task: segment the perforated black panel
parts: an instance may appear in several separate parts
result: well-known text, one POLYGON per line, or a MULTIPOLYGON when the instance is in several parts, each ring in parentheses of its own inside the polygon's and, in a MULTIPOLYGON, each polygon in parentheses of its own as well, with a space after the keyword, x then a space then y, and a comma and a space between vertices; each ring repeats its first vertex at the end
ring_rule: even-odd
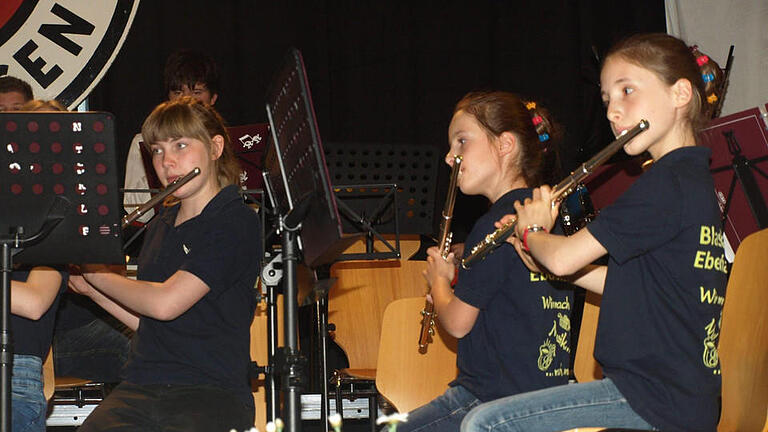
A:
MULTIPOLYGON (((344 185, 396 184, 398 189, 397 198, 399 231, 403 234, 432 234, 433 228, 436 187, 441 154, 434 148, 420 145, 398 144, 353 143, 325 143, 325 154, 331 181, 336 191, 337 198, 342 200, 364 216, 371 216, 378 204, 381 193, 377 193, 368 188, 339 189, 344 185)), ((373 221, 375 229, 382 234, 394 232, 394 209, 389 208, 373 221)), ((347 221, 344 225, 345 232, 352 228, 347 221)))
POLYGON ((0 156, 0 235, 7 236, 11 227, 23 227, 25 238, 33 235, 41 228, 54 203, 58 203, 54 212, 65 217, 42 243, 26 248, 13 258, 16 263, 38 264, 81 263, 123 263, 121 231, 119 223, 122 211, 117 180, 116 155, 114 141, 114 119, 110 113, 28 112, 0 113, 0 139, 2 143, 0 156))

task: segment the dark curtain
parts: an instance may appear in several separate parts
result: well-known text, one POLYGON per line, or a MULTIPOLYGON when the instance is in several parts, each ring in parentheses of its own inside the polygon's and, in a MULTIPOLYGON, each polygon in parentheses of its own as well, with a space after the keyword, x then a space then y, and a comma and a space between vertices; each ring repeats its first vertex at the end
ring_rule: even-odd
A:
MULTIPOLYGON (((212 55, 222 68, 222 88, 216 106, 231 125, 267 121, 264 107, 266 88, 288 48, 295 45, 303 53, 322 139, 335 142, 409 143, 447 149, 447 128, 454 104, 469 90, 502 89, 534 98, 549 108, 567 131, 560 150, 564 170, 571 170, 611 140, 599 94, 599 57, 618 38, 639 31, 665 31, 664 1, 620 2, 606 0, 514 1, 489 0, 433 2, 331 1, 277 1, 143 0, 123 48, 103 79, 90 96, 91 109, 115 113, 120 154, 124 157, 131 139, 152 107, 163 100, 162 71, 167 54, 181 48, 195 48, 212 55)), ((462 196, 457 204, 457 218, 461 219, 462 208, 479 208, 472 200, 462 196)), ((467 225, 478 214, 466 215, 467 225)))

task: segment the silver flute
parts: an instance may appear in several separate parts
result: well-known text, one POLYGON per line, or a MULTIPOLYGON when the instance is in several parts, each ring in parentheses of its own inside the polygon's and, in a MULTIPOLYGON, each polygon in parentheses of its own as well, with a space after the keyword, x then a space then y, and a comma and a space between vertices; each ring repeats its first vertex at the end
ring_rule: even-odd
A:
MULTIPOLYGON (((452 241, 451 223, 453 215, 455 202, 457 191, 457 181, 463 157, 460 155, 454 155, 447 198, 444 205, 440 227, 440 237, 438 245, 440 249, 442 258, 446 260, 449 254, 452 241)), ((418 345, 420 353, 425 354, 427 351, 427 346, 431 338, 434 334, 434 321, 437 316, 434 310, 434 304, 428 301, 426 301, 424 310, 421 311, 422 319, 418 345)))
POLYGON ((154 207, 172 193, 195 177, 201 173, 200 168, 196 167, 184 176, 176 179, 172 182, 168 184, 164 190, 156 194, 145 203, 140 206, 127 215, 122 218, 122 228, 125 228, 148 211, 154 207))
MULTIPOLYGON (((625 131, 615 140, 581 166, 553 188, 551 193, 553 205, 559 202, 569 194, 574 191, 577 186, 598 167, 603 164, 629 141, 642 132, 646 131, 649 127, 649 122, 643 118, 634 128, 625 131)), ((461 261, 462 268, 467 269, 476 262, 482 259, 504 243, 509 236, 514 232, 516 225, 516 218, 489 234, 480 242, 473 247, 469 255, 461 261)))

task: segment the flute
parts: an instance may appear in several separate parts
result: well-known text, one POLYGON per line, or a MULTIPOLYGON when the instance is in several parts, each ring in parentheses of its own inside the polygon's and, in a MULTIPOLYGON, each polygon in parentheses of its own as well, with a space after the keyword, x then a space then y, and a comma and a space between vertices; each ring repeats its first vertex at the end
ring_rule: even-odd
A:
MULTIPOLYGON (((560 201, 573 191, 579 183, 592 173, 595 169, 604 163, 614 154, 633 138, 649 128, 649 122, 643 118, 633 129, 623 131, 619 137, 569 175, 566 179, 557 184, 552 190, 552 205, 560 201)), ((515 231, 516 219, 503 225, 492 233, 487 235, 484 240, 480 242, 472 248, 470 254, 461 261, 462 268, 468 269, 475 262, 482 259, 505 242, 508 237, 515 231)))
MULTIPOLYGON (((446 260, 450 252, 450 248, 452 241, 451 223, 453 215, 457 189, 458 176, 463 158, 461 155, 453 155, 454 163, 451 170, 450 181, 448 189, 448 194, 444 206, 440 227, 440 237, 438 245, 440 249, 442 258, 446 260)), ((418 344, 420 353, 425 354, 427 351, 427 346, 430 342, 430 338, 434 333, 434 321, 437 316, 434 310, 434 303, 427 301, 424 309, 421 313, 422 317, 421 327, 418 344)))
POLYGON ((202 171, 197 167, 182 177, 177 178, 173 182, 169 183, 163 191, 156 194, 146 202, 127 215, 122 218, 122 228, 124 229, 134 221, 178 189, 195 177, 202 171))

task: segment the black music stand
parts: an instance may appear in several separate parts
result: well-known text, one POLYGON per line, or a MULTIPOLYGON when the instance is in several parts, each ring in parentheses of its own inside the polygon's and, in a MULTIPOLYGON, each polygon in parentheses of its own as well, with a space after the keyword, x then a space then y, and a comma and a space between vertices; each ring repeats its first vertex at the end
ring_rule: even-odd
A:
POLYGON ((701 144, 712 149, 711 170, 724 223, 724 228, 731 250, 735 253, 742 239, 751 233, 768 226, 768 210, 765 205, 768 200, 768 176, 766 170, 768 166, 768 128, 758 107, 712 120, 700 133, 701 144), (736 188, 738 182, 742 187, 736 188))
POLYGON ((435 200, 441 153, 433 147, 420 145, 383 143, 327 143, 324 148, 328 168, 342 219, 342 227, 345 232, 363 231, 366 235, 366 254, 342 254, 337 260, 400 258, 399 247, 399 233, 431 235, 434 231, 435 200), (387 250, 382 252, 373 250, 373 239, 379 239, 387 250), (396 234, 394 247, 378 233, 396 234))
POLYGON ((241 167, 240 180, 242 185, 250 189, 263 189, 262 165, 264 157, 264 153, 269 133, 269 125, 265 123, 252 124, 228 127, 227 129, 232 141, 234 152, 240 163, 241 167))
MULTIPOLYGON (((358 191, 345 191, 346 185, 357 185, 369 188, 374 187, 378 184, 396 184, 398 199, 401 206, 388 212, 377 224, 382 232, 392 233, 394 228, 394 219, 398 220, 401 233, 430 235, 434 232, 435 195, 442 153, 433 146, 385 143, 324 143, 325 155, 332 184, 337 191, 337 198, 346 201, 354 201, 358 191)), ((362 203, 360 208, 356 204, 353 208, 372 209, 379 204, 371 201, 362 203)), ((343 225, 346 231, 347 225, 343 225)))
MULTIPOLYGON (((329 179, 301 52, 294 48, 287 55, 283 65, 270 85, 266 107, 270 125, 272 142, 265 155, 264 180, 270 201, 277 214, 276 229, 282 238, 282 281, 284 297, 285 346, 278 352, 269 347, 270 363, 267 368, 281 375, 284 408, 282 414, 288 431, 301 431, 300 394, 306 380, 301 370, 306 361, 297 348, 297 291, 296 266, 301 252, 306 265, 312 268, 332 262, 339 253, 358 237, 343 236, 339 215, 329 179)), ((267 416, 274 415, 275 394, 267 394, 268 404, 274 404, 267 416)), ((327 388, 320 399, 327 407, 327 388)), ((324 408, 321 420, 327 423, 324 408)), ((267 375, 268 392, 271 378, 267 375)))
POLYGON ((344 253, 339 255, 336 261, 379 259, 397 259, 401 258, 400 247, 400 236, 397 193, 399 187, 395 184, 372 184, 368 185, 351 185, 333 186, 342 219, 343 226, 349 226, 350 231, 359 232, 366 237, 366 251, 362 253, 344 253), (383 227, 392 225, 386 232, 395 234, 394 246, 378 232, 383 227), (379 240, 386 250, 377 252, 374 247, 374 240, 379 240))
POLYGON ((26 264, 123 263, 120 222, 121 210, 117 183, 113 117, 109 113, 27 112, 0 112, 0 125, 3 149, 0 153, 0 203, 0 241, 2 247, 2 326, 0 364, 2 371, 2 431, 10 431, 11 419, 11 395, 10 391, 13 351, 10 330, 10 275, 14 261, 26 264))
POLYGON ((747 158, 743 153, 743 149, 737 140, 735 134, 735 130, 730 129, 722 132, 727 144, 728 150, 732 156, 731 165, 714 168, 710 169, 713 174, 723 171, 733 170, 734 174, 731 180, 726 197, 726 201, 724 205, 722 219, 726 220, 732 202, 732 198, 737 180, 740 183, 751 212, 757 224, 759 229, 768 228, 768 209, 762 195, 752 170, 761 175, 764 179, 768 179, 768 175, 756 165, 761 162, 768 161, 768 155, 751 159, 747 158))
POLYGON ((711 119, 714 119, 720 117, 721 110, 725 99, 725 97, 729 83, 730 71, 731 71, 734 59, 733 52, 734 54, 734 45, 731 45, 727 56, 726 66, 720 70, 723 72, 723 78, 717 93, 720 94, 720 98, 716 102, 715 108, 713 109, 711 119))

